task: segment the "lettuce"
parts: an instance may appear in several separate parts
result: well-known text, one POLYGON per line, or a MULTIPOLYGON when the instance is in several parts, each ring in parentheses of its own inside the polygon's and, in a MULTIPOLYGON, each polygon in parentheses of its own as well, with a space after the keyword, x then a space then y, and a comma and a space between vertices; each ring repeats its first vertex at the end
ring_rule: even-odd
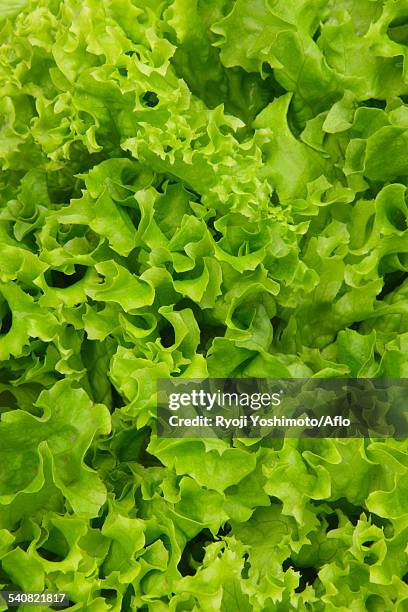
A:
POLYGON ((250 0, 29 0, 0 3, 0 413, 0 556, 2 589, 68 591, 74 611, 290 611, 405 610, 408 605, 407 566, 408 457, 406 440, 336 439, 216 440, 158 439, 154 433, 156 379, 176 377, 408 377, 408 206, 407 6, 405 0, 250 0))

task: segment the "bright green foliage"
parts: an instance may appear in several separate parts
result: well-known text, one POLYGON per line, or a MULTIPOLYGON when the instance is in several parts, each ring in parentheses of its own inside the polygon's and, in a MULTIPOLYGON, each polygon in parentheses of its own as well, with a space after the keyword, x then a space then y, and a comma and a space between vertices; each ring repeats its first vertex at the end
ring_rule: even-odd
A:
POLYGON ((408 103, 408 2, 401 0, 4 0, 0 2, 0 543, 0 588, 68 590, 76 610, 87 612, 123 611, 284 612, 408 611, 408 457, 406 440, 330 440, 158 440, 153 434, 157 377, 408 377, 408 103))

